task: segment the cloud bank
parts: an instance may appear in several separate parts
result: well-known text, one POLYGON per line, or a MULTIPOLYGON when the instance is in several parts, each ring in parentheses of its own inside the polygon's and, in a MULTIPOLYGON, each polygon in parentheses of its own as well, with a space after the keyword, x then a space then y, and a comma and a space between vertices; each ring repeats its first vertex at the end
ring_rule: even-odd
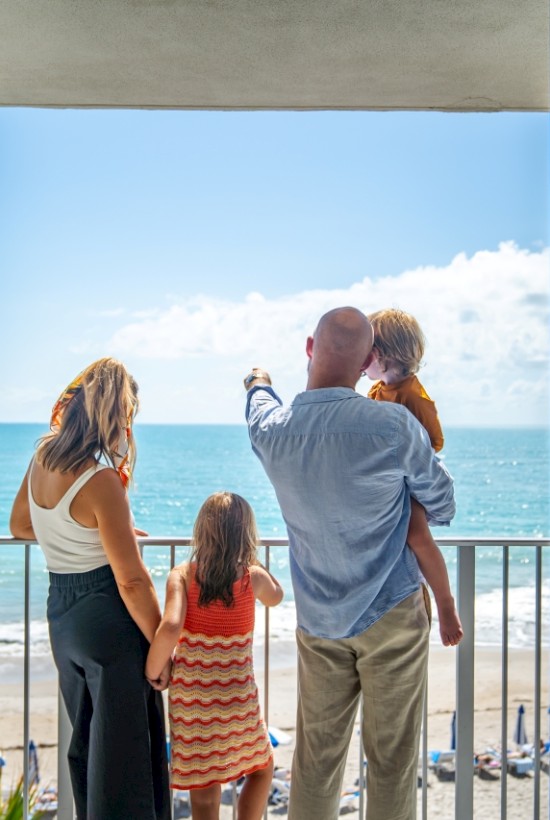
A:
MULTIPOLYGON (((130 360, 142 387, 144 421, 235 423, 243 420, 242 376, 254 365, 268 368, 282 397, 288 401, 305 383, 305 340, 324 311, 343 305, 353 305, 367 313, 383 307, 399 307, 416 315, 428 339, 425 364, 419 376, 437 404, 444 425, 544 425, 548 423, 549 295, 549 249, 530 253, 510 242, 501 244, 497 251, 480 251, 471 257, 459 253, 446 267, 422 267, 372 281, 368 276, 346 289, 304 291, 275 299, 263 298, 259 280, 258 290, 239 303, 198 296, 176 302, 167 309, 151 309, 118 328, 108 343, 108 349, 126 361, 130 360)), ((360 389, 365 393, 370 384, 361 382, 360 389)))

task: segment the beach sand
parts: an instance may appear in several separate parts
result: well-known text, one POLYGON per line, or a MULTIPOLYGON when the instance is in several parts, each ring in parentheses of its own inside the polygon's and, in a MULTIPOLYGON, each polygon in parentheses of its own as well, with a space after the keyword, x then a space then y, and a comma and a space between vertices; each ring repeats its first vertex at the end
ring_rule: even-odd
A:
MULTIPOLYGON (((41 785, 55 784, 57 777, 57 718, 58 694, 54 668, 50 658, 31 659, 31 688, 30 735, 38 747, 41 785)), ((4 660, 0 665, 0 751, 7 764, 2 771, 2 787, 4 791, 16 781, 22 772, 23 720, 23 674, 21 662, 4 660)), ((501 715, 501 671, 499 650, 477 648, 475 667, 475 708, 474 749, 482 753, 487 747, 500 745, 501 715)), ((428 748, 444 750, 449 748, 451 719, 455 704, 455 650, 432 647, 430 657, 428 704, 428 748)), ((273 644, 269 685, 269 707, 268 722, 294 737, 296 701, 296 671, 294 650, 289 646, 278 647, 273 644)), ((531 650, 511 650, 509 668, 508 740, 510 749, 518 705, 524 704, 528 739, 533 741, 534 655, 531 650)), ((474 820, 490 820, 500 818, 500 771, 490 780, 474 776, 474 820)), ((508 776, 508 820, 522 820, 533 817, 534 784, 532 772, 523 778, 508 776)), ((431 771, 428 776, 428 819, 454 820, 454 783, 450 780, 441 780, 431 771)), ((353 787, 359 771, 359 733, 354 730, 343 787, 353 787)), ((541 717, 541 735, 548 740, 548 655, 543 660, 543 691, 541 717)), ((293 748, 292 743, 275 748, 276 767, 290 768, 293 748)), ((541 817, 548 816, 549 776, 542 771, 540 795, 541 817)), ((256 673, 263 699, 262 657, 256 658, 256 673)), ((269 807, 269 817, 285 817, 286 811, 280 807, 269 807)), ((341 816, 358 817, 358 799, 341 816)), ((224 820, 232 815, 231 805, 223 803, 221 816, 224 820)), ((177 816, 190 816, 183 806, 177 816)), ((419 818, 421 793, 418 789, 419 818)))

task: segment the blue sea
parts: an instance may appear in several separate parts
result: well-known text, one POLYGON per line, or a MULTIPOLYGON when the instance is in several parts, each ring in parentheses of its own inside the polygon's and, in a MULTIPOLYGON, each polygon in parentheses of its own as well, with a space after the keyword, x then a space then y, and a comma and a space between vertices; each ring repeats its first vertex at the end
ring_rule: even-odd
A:
MULTIPOLYGON (((208 494, 225 488, 239 493, 250 501, 256 514, 261 537, 287 537, 274 492, 251 450, 246 426, 203 425, 144 425, 136 424, 138 458, 131 498, 136 525, 153 536, 190 536, 197 511, 208 494)), ((504 537, 548 537, 550 533, 549 517, 550 482, 548 429, 447 429, 443 460, 456 481, 457 515, 450 528, 434 529, 434 536, 504 537)), ((9 535, 8 522, 12 502, 33 453, 35 442, 46 429, 34 424, 0 424, 0 535, 9 535)), ((0 657, 22 654, 24 566, 23 548, 2 546, 0 556, 0 657)), ((503 561, 499 548, 476 549, 476 642, 486 645, 501 645, 500 594, 503 561)), ((514 548, 511 552, 510 641, 513 646, 532 646, 534 630, 534 551, 528 548, 514 548)), ((45 615, 47 575, 40 547, 31 548, 31 635, 33 654, 49 652, 45 615)), ((293 639, 294 611, 286 548, 274 550, 272 569, 285 586, 285 599, 273 621, 275 640, 293 639)), ((167 548, 147 548, 144 558, 155 580, 162 601, 169 560, 167 548)), ((543 611, 550 613, 550 548, 544 551, 543 611)), ((455 582, 456 548, 443 548, 452 582, 455 582)), ((438 633, 434 626, 431 640, 439 642, 438 633)), ((181 550, 177 560, 186 558, 187 550, 181 550)))

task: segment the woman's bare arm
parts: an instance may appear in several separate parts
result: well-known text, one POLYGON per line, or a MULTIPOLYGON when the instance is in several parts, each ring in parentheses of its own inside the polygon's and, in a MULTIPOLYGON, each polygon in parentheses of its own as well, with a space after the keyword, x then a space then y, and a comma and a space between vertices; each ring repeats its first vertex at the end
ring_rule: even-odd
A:
POLYGON ((34 540, 36 539, 31 520, 30 509, 28 494, 28 478, 30 467, 29 467, 21 484, 14 501, 11 512, 9 525, 10 531, 15 538, 34 540))
POLYGON ((128 496, 116 472, 110 469, 105 469, 98 472, 83 488, 83 494, 96 519, 102 544, 114 574, 120 593, 129 613, 148 641, 152 641, 161 617, 159 604, 152 580, 142 560, 134 531, 128 496))

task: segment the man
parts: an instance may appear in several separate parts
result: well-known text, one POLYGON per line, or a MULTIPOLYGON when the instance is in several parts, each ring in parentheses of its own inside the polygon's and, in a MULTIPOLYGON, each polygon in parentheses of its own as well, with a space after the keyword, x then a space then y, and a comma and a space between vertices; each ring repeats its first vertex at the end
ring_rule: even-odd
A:
POLYGON ((448 524, 455 512, 452 479, 435 457, 425 430, 404 406, 371 400, 354 391, 358 381, 372 362, 373 332, 365 314, 349 306, 325 313, 307 344, 308 376, 306 391, 297 395, 291 405, 284 409, 266 372, 255 368, 244 381, 248 396, 246 412, 252 446, 274 486, 288 530, 291 572, 296 604, 299 693, 296 744, 292 770, 289 820, 336 820, 347 752, 360 696, 363 702, 362 736, 367 758, 367 820, 414 820, 416 809, 417 762, 428 657, 429 607, 416 560, 406 543, 411 494, 424 506, 430 524, 448 524))

